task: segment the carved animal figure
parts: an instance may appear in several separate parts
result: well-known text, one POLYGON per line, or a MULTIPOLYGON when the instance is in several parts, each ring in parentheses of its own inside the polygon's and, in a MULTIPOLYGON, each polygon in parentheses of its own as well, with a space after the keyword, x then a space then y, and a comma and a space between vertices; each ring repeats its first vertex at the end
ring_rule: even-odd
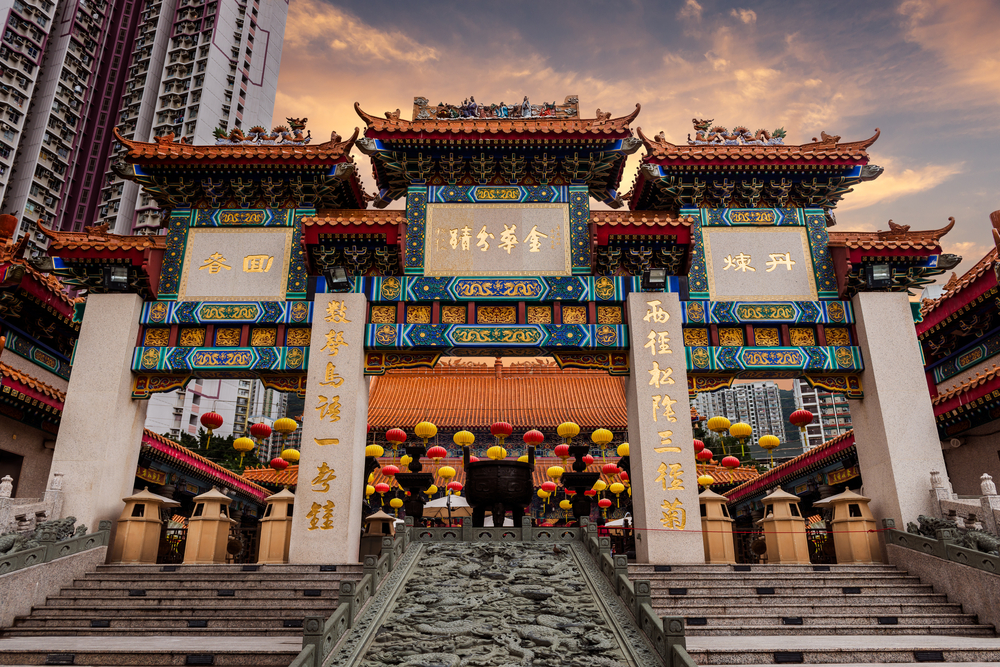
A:
POLYGON ((395 121, 399 120, 400 113, 400 109, 398 108, 393 112, 384 112, 385 117, 390 120, 395 121))
POLYGON ((821 131, 820 139, 813 137, 811 141, 826 144, 834 144, 838 143, 841 138, 841 135, 828 135, 825 131, 821 131))
POLYGON ((898 233, 904 233, 910 230, 910 225, 900 225, 896 223, 891 219, 888 221, 888 225, 891 232, 898 233))
POLYGON ((602 112, 599 107, 596 112, 596 122, 599 123, 605 122, 609 120, 611 116, 611 112, 602 112))
POLYGON ((1000 555, 1000 541, 997 537, 985 532, 974 530, 969 530, 963 536, 959 544, 963 547, 994 555, 1000 555))
POLYGON ((286 117, 286 120, 293 131, 299 131, 304 130, 308 121, 308 118, 290 118, 286 117))

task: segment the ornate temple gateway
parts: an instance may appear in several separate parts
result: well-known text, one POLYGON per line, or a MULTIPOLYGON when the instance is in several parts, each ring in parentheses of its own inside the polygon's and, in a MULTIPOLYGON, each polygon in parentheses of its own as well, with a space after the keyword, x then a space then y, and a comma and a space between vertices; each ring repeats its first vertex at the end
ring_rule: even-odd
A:
POLYGON ((116 517, 131 486, 147 398, 200 378, 258 378, 270 387, 306 396, 299 471, 310 471, 297 488, 289 556, 292 563, 356 562, 361 517, 369 377, 394 368, 431 368, 444 356, 552 356, 562 368, 598 369, 626 377, 626 394, 638 560, 649 563, 703 563, 688 395, 729 386, 735 378, 803 378, 855 400, 855 438, 877 517, 907 521, 926 511, 925 468, 898 464, 901 455, 937 466, 941 455, 906 293, 957 262, 941 255, 940 239, 951 227, 919 233, 891 222, 886 232, 836 232, 834 208, 852 188, 881 174, 866 152, 879 135, 851 143, 826 134, 805 144, 786 144, 783 131, 752 133, 697 120, 695 137, 681 146, 632 126, 640 111, 582 119, 577 97, 560 104, 437 104, 416 97, 413 120, 358 111, 366 130, 315 145, 299 134, 285 142, 257 134, 220 138, 216 146, 194 146, 161 136, 150 144, 124 140, 120 173, 142 185, 164 210, 164 236, 122 237, 92 226, 81 233, 48 232, 56 275, 89 292, 51 473, 65 475, 67 502, 86 523, 116 517), (352 154, 355 149, 371 158, 378 193, 364 192, 352 154), (627 156, 643 151, 633 189, 620 193, 627 156), (591 200, 611 208, 591 211, 591 200))

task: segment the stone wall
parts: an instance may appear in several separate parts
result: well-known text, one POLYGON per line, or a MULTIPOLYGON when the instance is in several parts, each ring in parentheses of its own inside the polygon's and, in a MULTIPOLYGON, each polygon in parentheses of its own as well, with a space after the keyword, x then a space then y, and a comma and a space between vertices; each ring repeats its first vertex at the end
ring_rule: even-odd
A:
POLYGON ((86 573, 95 570, 98 564, 103 564, 107 556, 107 546, 102 546, 0 576, 0 629, 8 627, 16 616, 29 614, 33 606, 41 606, 48 597, 56 594, 63 588, 70 586, 74 579, 82 578, 86 573))
POLYGON ((956 494, 961 495, 976 496, 980 495, 980 476, 984 473, 991 475, 994 480, 1000 480, 1000 433, 995 433, 1000 427, 997 422, 993 422, 972 430, 959 437, 966 442, 957 448, 948 447, 942 450, 950 481, 956 494))
POLYGON ((1000 630, 1000 606, 996 602, 1000 597, 1000 575, 996 575, 965 565, 892 544, 886 544, 886 550, 889 562, 910 573, 919 577, 925 583, 933 585, 935 592, 946 594, 950 600, 961 603, 965 612, 977 614, 980 623, 990 624, 1000 630))
POLYGON ((40 498, 44 493, 49 474, 49 470, 52 459, 55 436, 0 415, 0 450, 24 457, 17 486, 16 498, 40 498), (49 441, 50 449, 44 446, 45 441, 49 441))

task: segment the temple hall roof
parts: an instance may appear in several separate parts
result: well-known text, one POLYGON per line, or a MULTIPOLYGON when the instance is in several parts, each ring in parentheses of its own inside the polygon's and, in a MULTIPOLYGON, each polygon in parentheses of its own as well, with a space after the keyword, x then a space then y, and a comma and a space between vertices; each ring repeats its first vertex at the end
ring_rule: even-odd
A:
POLYGON ((945 284, 942 296, 937 299, 924 301, 921 308, 921 312, 925 317, 939 308, 948 304, 950 300, 974 284, 984 275, 993 274, 993 267, 1000 257, 1000 233, 998 229, 1000 225, 1000 211, 995 211, 990 215, 994 228, 994 239, 996 247, 992 249, 970 269, 960 277, 956 277, 954 273, 949 281, 945 284))
POLYGON ((653 227, 692 227, 694 218, 690 216, 680 216, 674 213, 666 211, 642 211, 622 210, 620 211, 590 211, 591 224, 599 226, 627 226, 631 225, 653 227))
POLYGON ((888 224, 891 229, 883 231, 868 232, 850 231, 829 231, 829 246, 865 250, 901 249, 910 250, 934 250, 940 247, 940 239, 955 226, 955 218, 949 217, 949 222, 945 227, 934 230, 918 231, 910 231, 909 225, 899 225, 890 220, 888 224))
POLYGON ((37 379, 0 361, 0 373, 3 377, 11 379, 25 387, 29 388, 61 404, 65 402, 65 392, 64 392, 37 379))
POLYGON ((42 232, 50 239, 49 251, 70 250, 106 250, 110 251, 123 250, 145 251, 154 249, 163 250, 166 246, 166 236, 156 235, 151 236, 147 235, 136 236, 126 235, 118 235, 108 232, 108 224, 98 226, 85 226, 83 232, 68 232, 49 230, 39 226, 42 232))
POLYGON ((312 161, 352 161, 350 154, 360 130, 356 128, 351 137, 345 140, 335 133, 328 142, 314 145, 294 142, 274 144, 251 143, 210 145, 194 145, 175 141, 172 133, 162 137, 155 137, 153 142, 142 142, 126 139, 114 128, 115 137, 126 147, 128 161, 168 160, 196 162, 206 160, 249 159, 253 160, 312 161))

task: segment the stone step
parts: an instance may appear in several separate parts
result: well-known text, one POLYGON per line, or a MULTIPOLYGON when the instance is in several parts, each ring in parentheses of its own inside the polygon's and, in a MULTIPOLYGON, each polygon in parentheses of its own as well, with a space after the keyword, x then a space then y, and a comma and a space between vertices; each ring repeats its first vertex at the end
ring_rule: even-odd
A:
POLYGON ((95 608, 76 606, 47 606, 34 608, 29 616, 17 617, 23 619, 85 619, 88 623, 92 619, 102 619, 135 618, 137 623, 144 619, 156 619, 160 618, 184 620, 188 618, 247 618, 251 613, 267 611, 265 618, 302 618, 306 615, 320 615, 329 616, 338 607, 338 601, 333 598, 319 598, 313 605, 305 607, 301 606, 269 607, 265 610, 243 604, 223 608, 217 605, 141 607, 129 605, 95 608))
MULTIPOLYGON (((945 626, 923 625, 873 626, 848 626, 830 625, 816 625, 805 629, 793 627, 776 627, 759 630, 769 635, 783 636, 846 635, 931 635, 973 637, 995 637, 992 627, 979 625, 965 625, 945 626)), ((687 628, 687 636, 754 636, 758 633, 752 628, 687 628)))
POLYGON ((677 585, 677 582, 695 582, 702 585, 774 585, 766 582, 780 582, 784 585, 815 584, 834 585, 858 585, 877 582, 883 585, 899 585, 920 583, 919 577, 901 573, 894 573, 886 575, 877 575, 857 573, 832 574, 828 573, 806 574, 737 573, 722 573, 710 575, 690 575, 682 573, 654 573, 640 576, 632 575, 632 579, 645 579, 656 585, 677 585))
POLYGON ((78 626, 57 626, 34 628, 10 628, 3 631, 3 638, 28 637, 43 637, 55 635, 64 636, 147 636, 152 633, 169 636, 214 636, 225 635, 283 637, 296 637, 301 640, 302 628, 285 629, 281 627, 263 628, 246 625, 242 626, 238 625, 218 627, 199 628, 175 627, 163 625, 156 625, 147 628, 137 627, 128 627, 94 628, 78 626))
POLYGON ((154 580, 177 581, 208 579, 252 581, 266 581, 320 578, 359 578, 364 573, 360 567, 356 569, 325 572, 314 571, 308 572, 279 572, 271 571, 249 572, 227 571, 213 571, 201 573, 194 573, 183 570, 175 572, 118 572, 106 570, 101 570, 87 573, 82 579, 107 581, 126 580, 154 580))
MULTIPOLYGON (((896 616, 912 614, 963 614, 961 605, 954 603, 921 603, 915 604, 904 603, 900 604, 851 604, 848 611, 855 614, 874 616, 896 616)), ((701 605, 686 605, 682 608, 663 604, 661 600, 654 600, 652 605, 659 615, 680 615, 705 618, 730 615, 745 615, 746 605, 727 605, 725 600, 717 600, 701 605)), ((837 602, 823 602, 810 604, 781 605, 779 609, 764 609, 759 611, 767 611, 769 616, 789 617, 810 615, 833 616, 844 611, 846 606, 837 602)))
MULTIPOLYGON (((709 606, 713 604, 725 604, 733 606, 760 607, 810 604, 818 597, 811 595, 733 595, 729 596, 707 595, 670 595, 653 590, 652 601, 654 607, 668 607, 672 605, 679 608, 690 606, 709 606)), ((842 605, 901 604, 928 603, 947 604, 947 597, 942 594, 910 594, 898 595, 884 593, 877 595, 839 595, 834 599, 842 605)), ((826 601, 835 601, 827 596, 826 601)))
MULTIPOLYGON (((759 572, 780 573, 836 573, 849 572, 864 573, 901 572, 896 566, 887 564, 848 564, 840 565, 836 564, 826 565, 802 564, 757 564, 746 566, 723 564, 684 564, 680 565, 668 565, 668 572, 683 572, 692 574, 707 573, 729 572, 738 574, 759 572), (736 570, 737 567, 749 567, 749 570, 736 570)), ((632 563, 628 565, 630 575, 652 573, 665 566, 632 563)))
POLYGON ((316 606, 318 600, 334 601, 337 597, 331 594, 323 597, 275 598, 271 599, 226 597, 212 598, 189 598, 163 599, 135 597, 124 598, 120 597, 101 599, 96 605, 93 596, 81 598, 49 598, 39 609, 67 608, 88 609, 93 610, 97 613, 103 613, 110 608, 149 608, 182 609, 186 608, 215 609, 239 609, 263 611, 275 608, 310 608, 316 606))
POLYGON ((875 615, 848 615, 843 613, 817 614, 787 614, 783 608, 781 615, 741 614, 737 613, 700 616, 685 614, 687 621, 687 630, 692 632, 715 628, 744 628, 759 630, 765 628, 772 629, 784 627, 799 628, 805 631, 814 626, 823 626, 835 623, 840 626, 874 626, 886 628, 892 628, 905 625, 978 625, 978 618, 975 614, 945 613, 875 615), (801 625, 786 624, 784 619, 797 619, 801 621, 801 625), (707 624, 692 625, 691 619, 702 621, 707 624))
MULTIPOLYGON (((117 573, 144 574, 159 574, 184 573, 191 574, 230 573, 244 574, 269 573, 279 576, 288 576, 294 574, 303 574, 320 573, 322 565, 261 565, 252 571, 243 571, 244 565, 235 564, 177 565, 170 566, 158 565, 134 565, 115 564, 97 566, 96 574, 117 573), (170 571, 163 571, 166 567, 170 571)), ((337 573, 352 572, 362 572, 362 566, 359 562, 349 564, 331 564, 337 573)))
POLYGON ((313 586, 305 587, 297 585, 293 588, 258 589, 230 586, 214 588, 159 588, 143 587, 135 589, 125 588, 110 588, 89 590, 76 588, 63 588, 56 598, 68 601, 72 599, 94 601, 126 598, 133 599, 145 599, 166 600, 235 597, 241 599, 258 599, 264 596, 274 599, 291 599, 304 597, 306 592, 319 591, 319 597, 336 597, 339 593, 340 587, 327 582, 319 582, 313 586), (145 595, 132 595, 132 591, 145 591, 145 595), (232 595, 221 595, 220 593, 232 592, 232 595))
POLYGON ((933 593, 933 586, 924 584, 908 585, 877 585, 847 586, 807 585, 746 586, 737 584, 712 586, 700 585, 696 582, 690 582, 685 585, 671 586, 652 586, 652 595, 668 595, 670 590, 686 589, 688 596, 702 595, 707 596, 762 596, 803 595, 820 597, 891 594, 900 595, 917 595, 933 593), (848 588, 856 590, 845 591, 848 588), (759 590, 765 588, 765 593, 759 590))
POLYGON ((749 665, 801 663, 810 664, 862 664, 947 662, 962 663, 1000 661, 1000 639, 993 637, 960 637, 945 635, 812 635, 805 636, 785 635, 734 636, 690 636, 687 641, 687 651, 698 665, 749 665))
POLYGON ((190 621, 206 622, 208 628, 234 628, 262 630, 282 630, 293 634, 302 632, 301 623, 305 616, 330 616, 334 608, 301 610, 296 613, 284 617, 270 614, 263 616, 241 613, 220 614, 215 611, 209 613, 152 617, 144 616, 81 616, 77 617, 33 615, 15 618, 12 626, 1 631, 6 636, 19 634, 23 631, 49 629, 48 634, 64 634, 53 630, 59 628, 78 630, 103 629, 94 627, 94 621, 109 623, 107 629, 134 629, 141 632, 157 634, 156 629, 187 630, 200 630, 191 625, 190 621))
POLYGON ((74 581, 72 587, 62 590, 126 590, 130 589, 169 590, 226 589, 239 588, 247 590, 265 590, 291 588, 301 589, 323 587, 339 587, 340 582, 346 580, 360 580, 360 574, 356 577, 318 576, 312 578, 302 577, 279 580, 260 580, 226 579, 219 578, 187 580, 141 579, 99 580, 93 579, 79 579, 74 581))

